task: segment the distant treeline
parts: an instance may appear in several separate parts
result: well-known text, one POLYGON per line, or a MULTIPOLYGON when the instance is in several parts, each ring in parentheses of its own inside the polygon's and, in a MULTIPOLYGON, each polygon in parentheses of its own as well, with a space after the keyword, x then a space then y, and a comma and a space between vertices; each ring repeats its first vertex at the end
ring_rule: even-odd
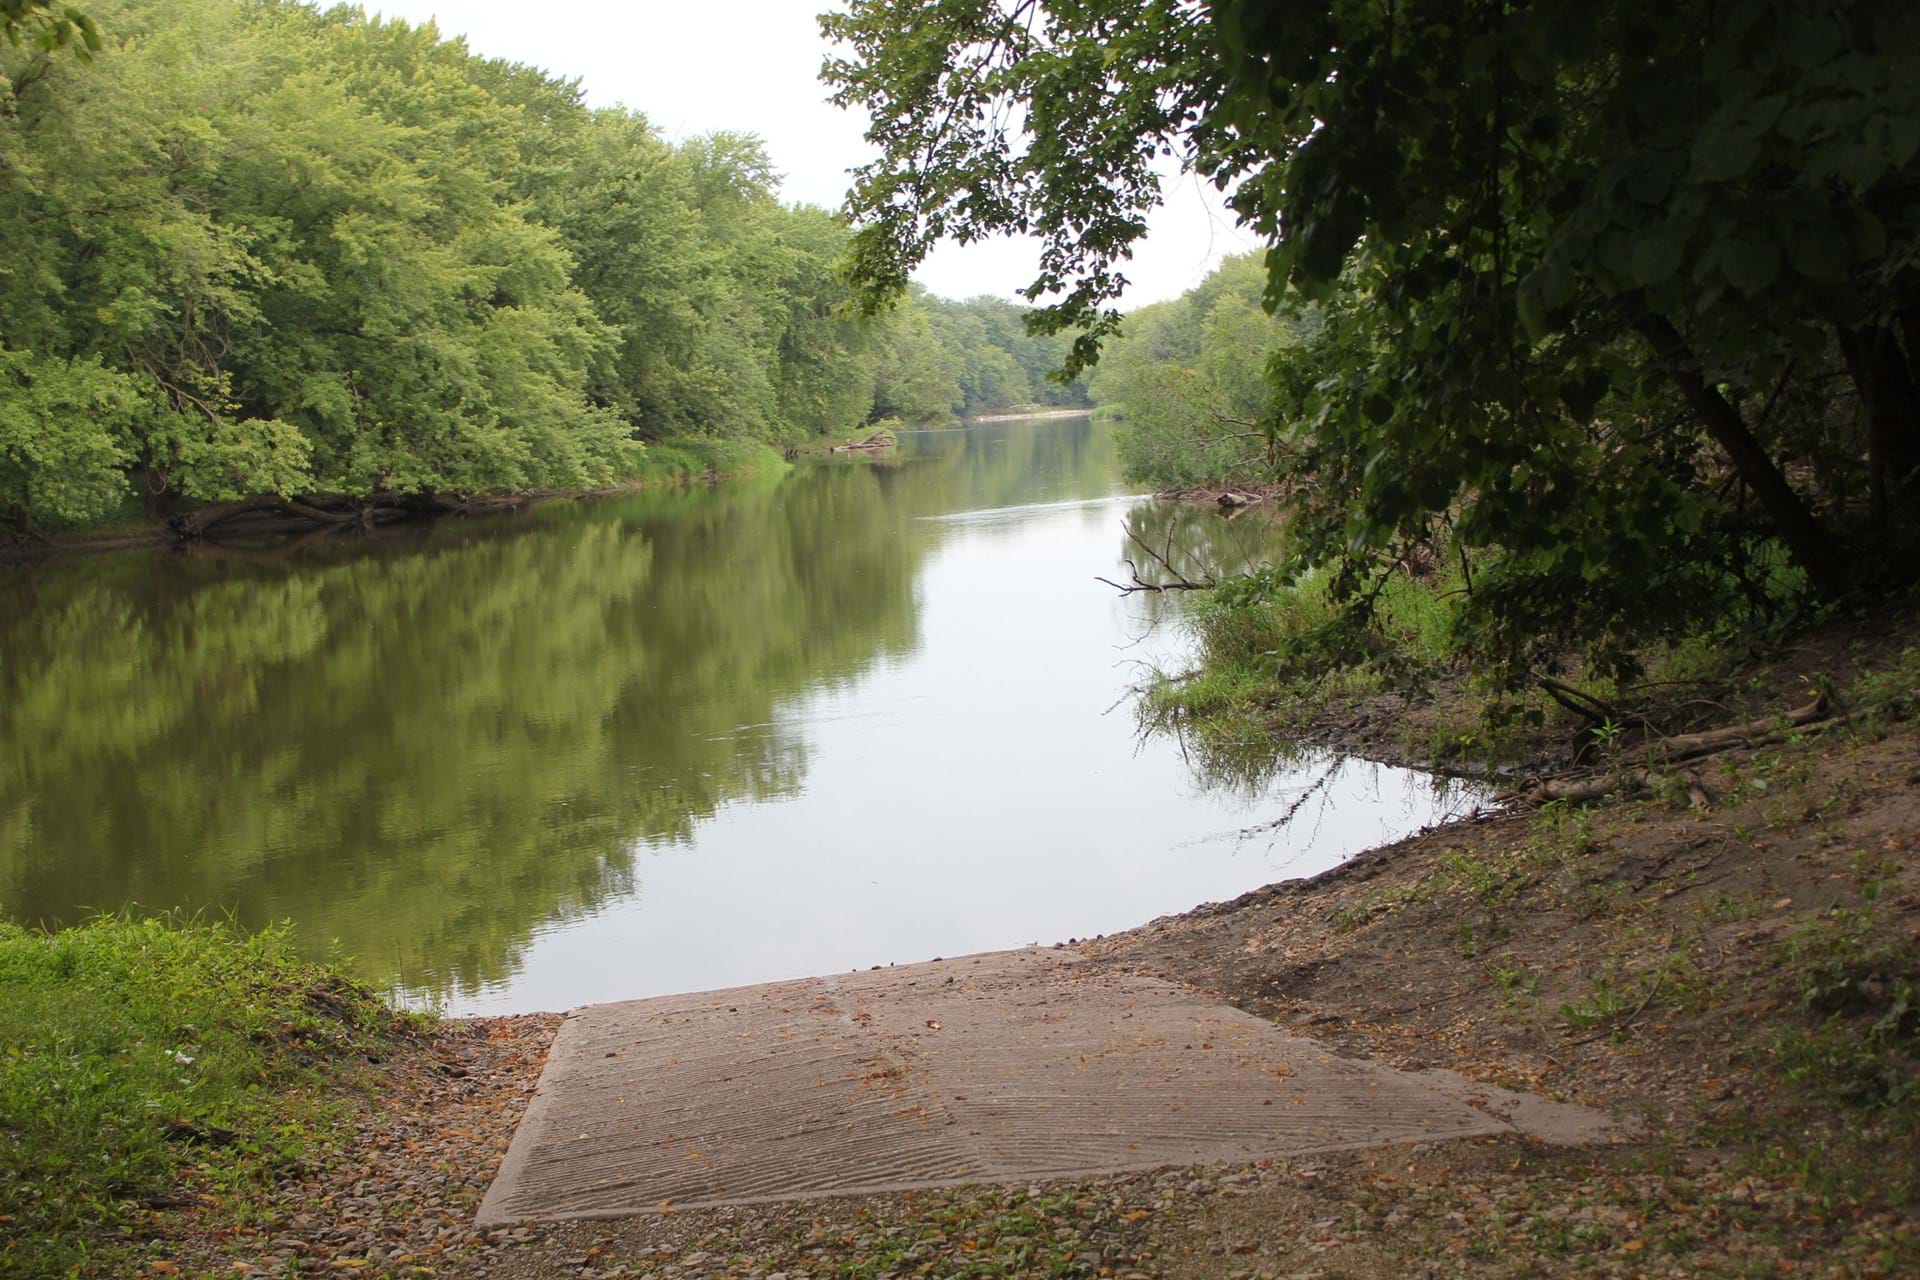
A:
POLYGON ((922 420, 1031 403, 1082 403, 1085 388, 1048 382, 1068 340, 1026 336, 1023 308, 991 298, 955 304, 918 294, 873 321, 852 317, 839 271, 849 233, 834 213, 780 202, 776 175, 757 139, 723 133, 670 144, 638 113, 584 106, 578 82, 476 55, 434 29, 281 0, 103 0, 87 7, 105 42, 90 64, 58 50, 0 46, 0 219, 8 245, 0 270, 0 515, 22 526, 96 519, 142 498, 149 512, 264 493, 488 492, 594 486, 631 474, 646 440, 694 434, 788 443, 883 417, 922 420))

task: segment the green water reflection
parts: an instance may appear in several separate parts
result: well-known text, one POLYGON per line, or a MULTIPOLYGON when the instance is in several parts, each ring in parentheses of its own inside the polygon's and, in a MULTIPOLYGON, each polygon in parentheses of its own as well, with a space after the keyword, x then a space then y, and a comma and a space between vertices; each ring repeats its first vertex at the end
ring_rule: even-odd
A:
POLYGON ((543 507, 522 516, 439 524, 375 539, 345 534, 291 550, 141 553, 0 569, 0 903, 14 919, 69 923, 94 908, 231 912, 249 926, 287 917, 315 952, 338 945, 370 975, 428 989, 499 982, 537 926, 633 891, 637 851, 688 839, 699 822, 733 801, 776 801, 806 786, 808 742, 778 711, 805 691, 842 683, 917 646, 916 570, 947 533, 930 515, 1106 495, 1122 489, 1107 433, 1083 419, 910 436, 898 459, 803 465, 787 476, 702 491, 543 507))

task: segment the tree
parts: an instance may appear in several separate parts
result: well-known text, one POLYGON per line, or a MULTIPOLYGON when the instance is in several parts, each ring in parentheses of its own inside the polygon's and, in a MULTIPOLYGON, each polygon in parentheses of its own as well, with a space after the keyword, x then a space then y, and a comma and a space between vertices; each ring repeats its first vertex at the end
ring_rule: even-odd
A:
POLYGON ((881 157, 855 176, 857 274, 873 296, 891 290, 937 237, 1032 231, 1045 245, 1031 297, 1052 296, 1044 323, 1089 326, 1079 359, 1116 326, 1124 260, 1158 195, 1151 157, 1171 153, 1220 184, 1243 219, 1270 238, 1268 306, 1329 301, 1334 318, 1321 342, 1276 366, 1275 439, 1299 446, 1282 469, 1311 488, 1297 542, 1301 561, 1340 562, 1339 590, 1363 604, 1381 568, 1441 525, 1485 561, 1461 623, 1519 666, 1573 638, 1618 661, 1632 637, 1680 625, 1723 602, 1725 592, 1692 590, 1762 553, 1755 536, 1775 537, 1817 590, 1841 588, 1842 536, 1865 525, 1880 542, 1916 534, 1912 484, 1920 449, 1915 255, 1920 252, 1920 13, 1877 0, 1684 0, 1673 5, 1339 0, 1280 6, 1248 0, 1092 0, 1081 2, 861 0, 822 23, 848 50, 825 69, 840 101, 868 108, 881 157))
POLYGON ((1261 306, 1266 274, 1256 254, 1233 256, 1182 297, 1131 311, 1122 330, 1108 341, 1088 384, 1094 401, 1121 414, 1117 430, 1120 454, 1130 476, 1161 486, 1178 488, 1234 483, 1262 469, 1267 451, 1264 426, 1272 400, 1271 384, 1264 374, 1270 359, 1283 348, 1300 345, 1315 328, 1311 317, 1287 320, 1269 316, 1261 306))
POLYGON ((88 14, 74 6, 58 3, 54 0, 0 0, 0 38, 13 47, 27 45, 43 53, 62 48, 70 48, 82 63, 91 62, 91 56, 103 47, 98 27, 88 14))

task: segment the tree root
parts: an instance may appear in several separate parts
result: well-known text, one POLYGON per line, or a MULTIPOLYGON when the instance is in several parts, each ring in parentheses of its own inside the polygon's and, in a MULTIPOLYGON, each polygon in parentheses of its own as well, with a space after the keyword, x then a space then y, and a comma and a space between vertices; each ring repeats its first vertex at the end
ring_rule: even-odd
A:
POLYGON ((427 495, 378 493, 362 497, 336 494, 303 495, 296 497, 268 494, 208 506, 174 518, 170 524, 177 537, 189 540, 207 537, 212 530, 245 519, 249 530, 259 533, 260 518, 277 527, 373 525, 429 514, 466 512, 486 503, 487 499, 461 499, 427 495))

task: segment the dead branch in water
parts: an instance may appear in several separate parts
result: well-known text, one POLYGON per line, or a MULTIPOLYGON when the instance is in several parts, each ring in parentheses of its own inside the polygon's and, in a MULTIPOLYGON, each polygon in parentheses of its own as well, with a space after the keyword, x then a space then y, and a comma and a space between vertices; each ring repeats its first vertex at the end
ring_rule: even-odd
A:
POLYGON ((1135 561, 1131 558, 1123 558, 1122 563, 1127 566, 1131 579, 1131 584, 1118 583, 1097 574, 1095 580, 1116 589, 1124 596, 1143 591, 1153 592, 1206 590, 1216 586, 1217 582, 1210 577, 1199 581, 1191 580, 1170 562, 1173 536, 1178 527, 1176 521, 1169 526, 1165 551, 1157 551, 1131 528, 1127 529, 1128 539, 1139 548, 1151 562, 1160 566, 1169 577, 1164 581, 1151 581, 1143 578, 1135 561))

